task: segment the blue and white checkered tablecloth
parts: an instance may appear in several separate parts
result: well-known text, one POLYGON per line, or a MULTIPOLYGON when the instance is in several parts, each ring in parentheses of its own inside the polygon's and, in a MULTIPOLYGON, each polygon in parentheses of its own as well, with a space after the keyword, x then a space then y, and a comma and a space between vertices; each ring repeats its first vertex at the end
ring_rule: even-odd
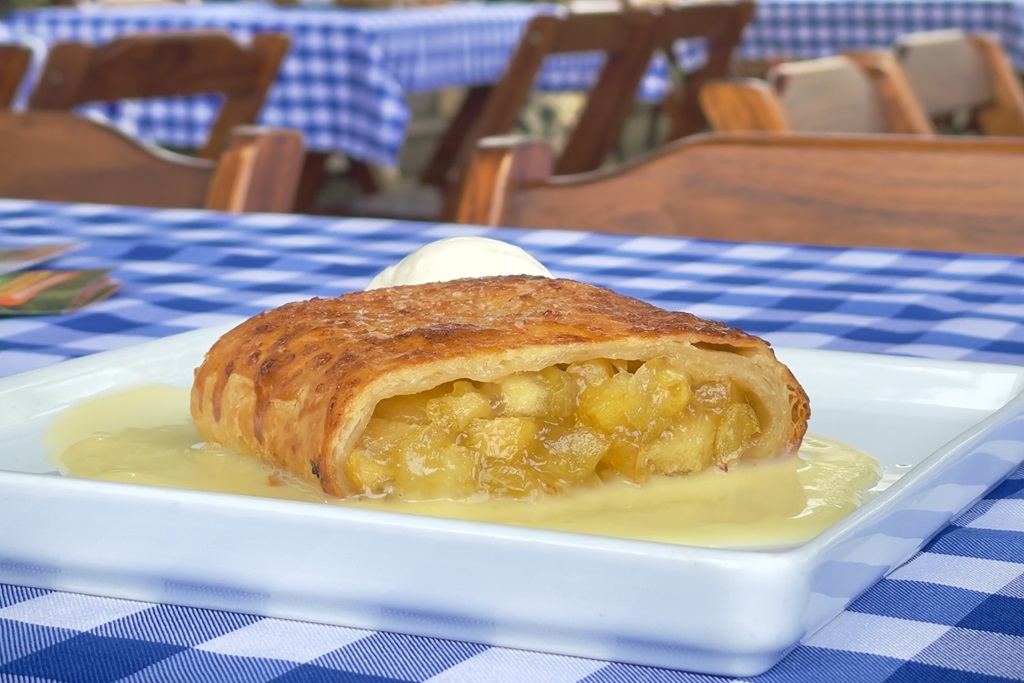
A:
MULTIPOLYGON (((464 226, 275 215, 228 216, 196 211, 172 211, 0 201, 0 245, 29 245, 76 239, 86 246, 58 259, 54 266, 68 268, 114 267, 125 287, 115 297, 69 316, 0 319, 0 376, 214 324, 296 299, 361 289, 376 272, 427 241, 456 234, 487 234, 527 248, 558 275, 603 284, 661 305, 727 321, 784 346, 1024 364, 1024 259, 885 250, 818 248, 549 231, 487 230, 464 226)), ((560 681, 711 682, 725 679, 629 665, 254 616, 0 585, 0 681, 64 681, 75 683, 118 681, 560 681)), ((753 680, 761 682, 836 681, 1024 681, 1024 472, 1022 468, 937 536, 914 559, 889 575, 769 672, 753 680)))
MULTIPOLYGON (((546 6, 535 4, 505 3, 497 4, 463 3, 434 7, 387 10, 357 10, 304 7, 280 7, 267 2, 236 2, 219 4, 40 9, 15 13, 6 20, 9 33, 37 36, 48 43, 72 39, 99 43, 128 32, 204 29, 226 29, 243 40, 258 32, 281 31, 292 35, 293 43, 259 121, 264 125, 297 128, 304 133, 308 149, 344 152, 357 159, 392 166, 400 150, 409 116, 406 93, 493 82, 500 76, 526 22, 546 6)), ((137 136, 169 145, 195 146, 203 140, 218 103, 208 96, 95 108, 90 111, 108 116, 137 136)), ((549 72, 556 85, 581 87, 594 68, 563 61, 549 72)))
POLYGON ((1017 68, 1024 68, 1024 3, 1020 0, 758 0, 755 20, 748 26, 739 50, 740 57, 751 59, 780 58, 812 58, 854 49, 889 46, 901 34, 919 31, 953 28, 974 32, 990 32, 1000 37, 1017 68))

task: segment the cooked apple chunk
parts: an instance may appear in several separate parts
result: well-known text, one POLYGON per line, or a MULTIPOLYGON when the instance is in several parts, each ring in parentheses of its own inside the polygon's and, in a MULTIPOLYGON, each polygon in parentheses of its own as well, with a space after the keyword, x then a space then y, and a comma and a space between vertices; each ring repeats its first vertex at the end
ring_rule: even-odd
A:
POLYGON ((653 475, 683 475, 714 467, 724 468, 758 445, 761 426, 756 404, 742 387, 714 378, 695 377, 678 358, 659 356, 645 362, 599 359, 511 374, 495 382, 455 381, 415 395, 393 397, 380 402, 347 463, 347 477, 357 493, 376 496, 394 496, 414 500, 490 497, 531 499, 577 487, 595 486, 612 477, 640 483, 653 475))

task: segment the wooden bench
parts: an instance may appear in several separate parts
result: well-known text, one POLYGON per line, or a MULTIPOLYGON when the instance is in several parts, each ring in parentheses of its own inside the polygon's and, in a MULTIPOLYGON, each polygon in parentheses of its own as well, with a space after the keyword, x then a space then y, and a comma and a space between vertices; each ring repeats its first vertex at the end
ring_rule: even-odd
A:
POLYGON ((472 160, 467 185, 458 205, 457 220, 465 223, 532 228, 562 228, 641 235, 671 235, 742 242, 759 241, 841 246, 870 246, 962 252, 989 252, 1024 256, 1024 141, 1011 138, 933 138, 891 135, 857 136, 745 133, 711 133, 684 138, 616 168, 560 177, 551 176, 551 153, 546 143, 518 138, 491 138, 481 141, 472 160))
POLYGON ((110 125, 65 112, 0 112, 0 146, 4 151, 0 166, 0 196, 8 198, 129 205, 165 208, 201 208, 233 212, 267 211, 288 213, 292 208, 304 152, 301 133, 292 130, 243 127, 234 130, 217 162, 175 154, 135 140, 110 125))

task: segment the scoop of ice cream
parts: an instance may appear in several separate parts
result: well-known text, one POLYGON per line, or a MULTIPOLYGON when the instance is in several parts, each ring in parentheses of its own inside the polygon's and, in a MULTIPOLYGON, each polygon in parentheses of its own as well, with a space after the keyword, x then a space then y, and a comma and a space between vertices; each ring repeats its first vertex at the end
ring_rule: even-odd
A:
POLYGON ((373 278, 367 289, 404 285, 422 284, 464 278, 503 275, 534 275, 551 277, 550 272, 530 254, 517 246, 494 239, 470 236, 461 236, 443 239, 430 243, 411 253, 396 264, 390 266, 373 278))

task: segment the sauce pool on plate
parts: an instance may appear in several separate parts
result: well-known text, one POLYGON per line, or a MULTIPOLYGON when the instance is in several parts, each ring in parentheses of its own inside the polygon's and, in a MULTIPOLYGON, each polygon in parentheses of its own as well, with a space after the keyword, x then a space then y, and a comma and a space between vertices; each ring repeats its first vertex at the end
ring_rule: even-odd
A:
POLYGON ((774 548, 799 544, 827 529, 868 500, 878 490, 884 474, 878 461, 853 448, 812 435, 806 436, 799 457, 776 462, 734 466, 727 472, 712 470, 686 477, 658 477, 641 486, 615 482, 596 489, 581 490, 532 502, 503 500, 410 502, 390 499, 333 499, 319 492, 287 482, 258 462, 202 441, 189 416, 189 390, 162 385, 150 385, 105 396, 75 405, 59 417, 45 437, 57 470, 65 476, 403 512, 625 538, 712 547, 774 548))

